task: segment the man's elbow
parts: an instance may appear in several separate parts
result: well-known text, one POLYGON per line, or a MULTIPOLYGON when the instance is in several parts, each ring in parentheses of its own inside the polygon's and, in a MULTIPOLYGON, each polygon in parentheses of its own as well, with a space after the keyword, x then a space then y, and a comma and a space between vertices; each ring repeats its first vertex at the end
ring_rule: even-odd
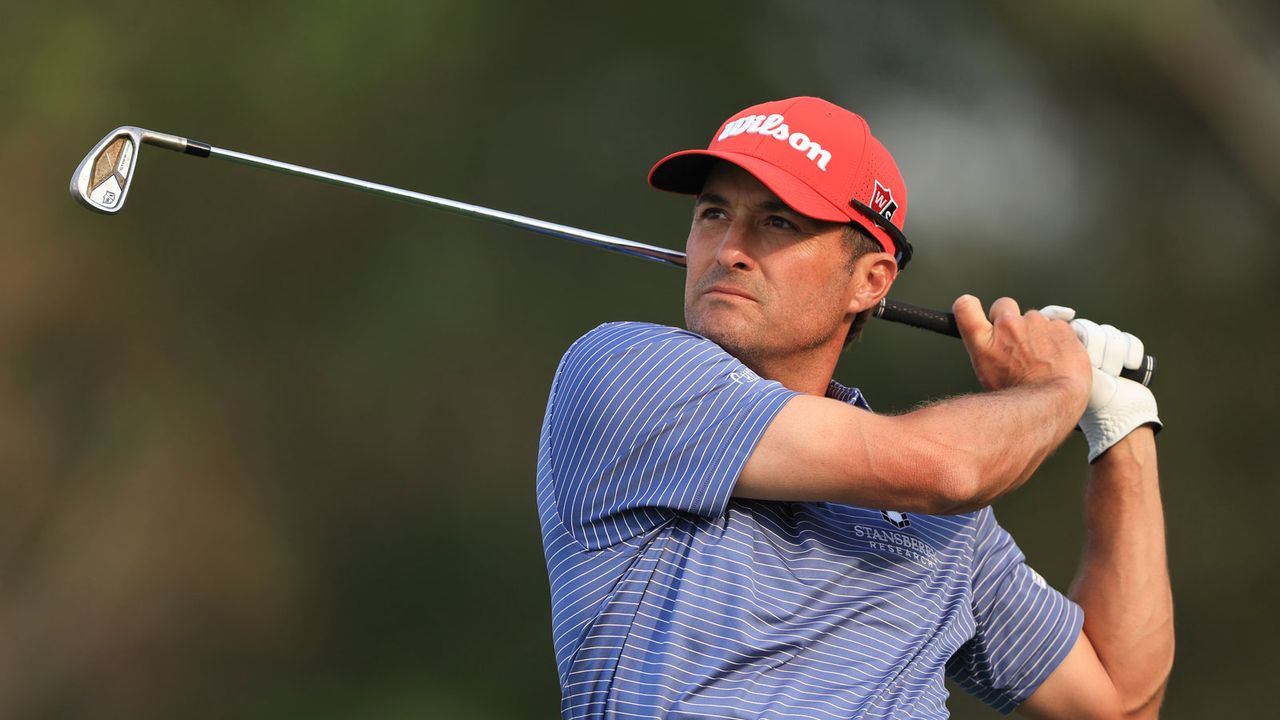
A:
POLYGON ((972 463, 955 463, 954 467, 949 467, 940 477, 936 506, 931 514, 955 514, 971 512, 990 504, 992 499, 986 491, 980 470, 972 463))
POLYGON ((983 448, 974 446, 970 439, 941 424, 927 411, 886 418, 884 435, 892 441, 884 445, 892 450, 872 454, 870 468, 880 484, 892 494, 893 509, 924 514, 956 514, 974 511, 990 504, 995 496, 990 490, 998 484, 983 448))
POLYGON ((1167 651, 1158 658, 1151 661, 1152 672, 1150 677, 1145 684, 1140 685, 1128 692, 1123 701, 1123 718, 1134 720, 1158 718, 1172 669, 1174 657, 1172 638, 1170 638, 1170 645, 1167 651))
POLYGON ((907 493, 898 509, 903 511, 935 515, 956 514, 974 511, 990 504, 992 499, 978 463, 961 453, 955 453, 939 458, 936 462, 924 464, 916 475, 917 481, 913 483, 912 492, 907 493))

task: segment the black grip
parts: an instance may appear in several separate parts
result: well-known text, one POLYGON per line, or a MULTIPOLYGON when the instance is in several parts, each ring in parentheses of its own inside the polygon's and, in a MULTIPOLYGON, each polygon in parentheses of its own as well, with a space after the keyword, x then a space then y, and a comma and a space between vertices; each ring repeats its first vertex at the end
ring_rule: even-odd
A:
POLYGON ((885 298, 881 302, 875 314, 876 317, 897 323, 928 330, 960 339, 960 334, 953 314, 951 313, 895 301, 885 298))
POLYGON ((1155 358, 1151 355, 1145 355, 1139 368, 1134 369, 1126 368, 1122 369, 1120 375, 1121 377, 1135 381, 1145 386, 1149 386, 1154 377, 1155 367, 1155 358))
MULTIPOLYGON (((959 338, 960 334, 953 313, 913 305, 884 298, 873 314, 878 318, 959 338)), ((1125 368, 1120 372, 1121 377, 1136 381, 1146 386, 1150 385, 1154 377, 1155 367, 1155 357, 1146 354, 1140 367, 1136 369, 1125 368)))

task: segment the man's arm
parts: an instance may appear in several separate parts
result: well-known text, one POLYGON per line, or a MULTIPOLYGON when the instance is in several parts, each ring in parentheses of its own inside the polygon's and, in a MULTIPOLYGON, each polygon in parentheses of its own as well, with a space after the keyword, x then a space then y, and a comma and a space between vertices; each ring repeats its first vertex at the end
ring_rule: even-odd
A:
POLYGON ((741 473, 734 491, 735 496, 771 500, 836 502, 933 514, 976 510, 1022 484, 1073 429, 1089 395, 1091 372, 1085 350, 1065 322, 1051 321, 1034 310, 1022 316, 1015 302, 1005 297, 992 305, 989 323, 977 299, 966 295, 955 302, 956 320, 981 384, 990 392, 949 399, 900 416, 879 416, 830 399, 807 396, 794 397, 774 418, 741 473))
POLYGON ((1116 377, 1123 367, 1135 367, 1144 352, 1140 339, 1111 327, 1076 318, 1071 324, 1090 355, 1094 376, 1093 388, 1081 426, 1089 446, 1090 475, 1086 498, 1086 545, 1071 597, 1084 609, 1084 626, 1073 651, 1021 708, 1029 715, 1045 718, 1112 717, 1140 718, 1157 716, 1174 655, 1174 631, 1154 433, 1160 424, 1154 397, 1146 387, 1116 377))
POLYGON ((1173 607, 1165 551, 1164 523, 1159 487, 1153 429, 1144 426, 1134 431, 1101 455, 1091 466, 1086 501, 1087 546, 1070 596, 1085 610, 1084 628, 1076 645, 1065 661, 1018 710, 1034 718, 1133 717, 1157 717, 1174 654, 1173 607))

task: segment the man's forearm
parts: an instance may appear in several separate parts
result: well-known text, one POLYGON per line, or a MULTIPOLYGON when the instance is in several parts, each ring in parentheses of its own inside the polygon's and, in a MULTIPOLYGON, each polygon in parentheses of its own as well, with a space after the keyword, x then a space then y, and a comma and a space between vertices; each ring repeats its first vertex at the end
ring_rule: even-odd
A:
POLYGON ((1057 383, 1014 387, 1002 390, 952 398, 920 409, 901 418, 913 424, 912 436, 932 439, 942 447, 934 449, 935 455, 962 466, 961 477, 966 478, 962 491, 956 494, 954 507, 940 508, 935 512, 955 513, 972 511, 988 505, 1002 495, 1020 486, 1061 443, 1075 426, 1063 418, 1080 417, 1080 394, 1057 383))
POLYGON ((1086 499, 1086 545, 1079 572, 1070 595, 1085 611, 1084 631, 1114 684, 1127 714, 1136 717, 1156 716, 1173 659, 1174 645, 1172 600, 1166 557, 1164 523, 1159 487, 1154 436, 1150 427, 1141 427, 1108 450, 1092 464, 1086 499))

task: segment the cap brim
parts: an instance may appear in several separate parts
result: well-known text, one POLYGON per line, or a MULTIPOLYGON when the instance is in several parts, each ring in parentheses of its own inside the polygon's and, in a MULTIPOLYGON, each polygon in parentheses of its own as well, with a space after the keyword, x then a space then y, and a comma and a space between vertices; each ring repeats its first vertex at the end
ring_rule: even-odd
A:
POLYGON ((897 243, 883 230, 867 220, 851 207, 847 209, 838 207, 787 171, 754 156, 736 153, 695 149, 677 152, 665 157, 653 166, 648 177, 649 184, 658 189, 681 194, 696 195, 700 193, 708 174, 718 159, 734 164, 751 174, 792 209, 806 216, 822 221, 855 224, 879 243, 886 251, 898 253, 897 243))
POLYGON ((789 207, 806 216, 829 222, 856 222, 863 225, 856 212, 835 206, 820 194, 788 172, 754 156, 730 152, 703 150, 686 150, 667 156, 654 165, 649 174, 648 183, 658 189, 683 194, 696 195, 700 193, 707 176, 717 160, 722 160, 738 166, 756 178, 789 207))
POLYGON ((812 188, 781 168, 751 155, 713 150, 682 150, 666 156, 649 170, 649 184, 656 188, 685 195, 699 195, 716 160, 723 160, 749 172, 791 209, 807 217, 832 223, 854 223, 888 251, 897 252, 896 244, 888 234, 853 209, 838 208, 812 188))

